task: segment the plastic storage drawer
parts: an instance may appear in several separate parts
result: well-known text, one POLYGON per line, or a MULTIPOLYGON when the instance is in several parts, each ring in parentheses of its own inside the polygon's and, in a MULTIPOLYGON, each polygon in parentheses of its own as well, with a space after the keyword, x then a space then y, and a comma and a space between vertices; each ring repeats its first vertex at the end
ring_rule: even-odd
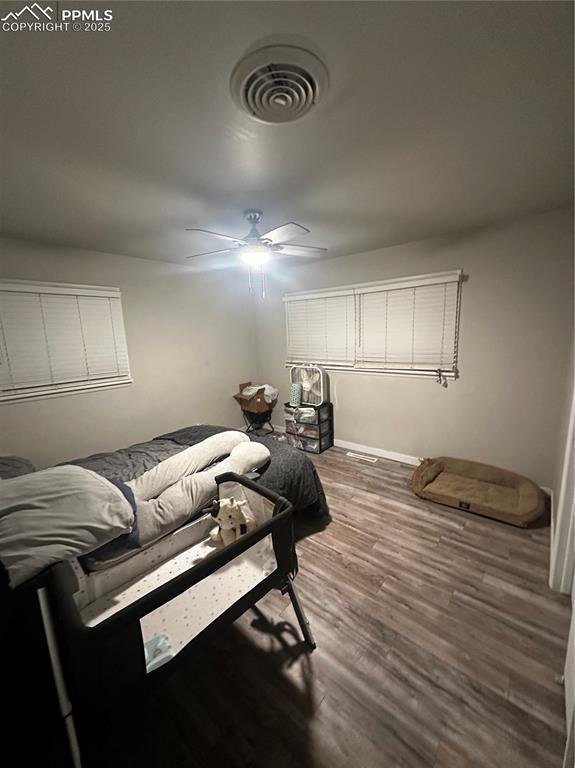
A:
POLYGON ((330 431, 330 426, 329 421, 323 421, 320 425, 312 424, 308 424, 286 420, 286 432, 292 434, 299 436, 316 439, 317 440, 320 436, 327 436, 330 431))
POLYGON ((328 434, 319 438, 309 438, 287 433, 287 437, 288 443, 294 447, 307 452, 318 454, 331 447, 333 443, 331 434, 328 434))
POLYGON ((316 407, 304 406, 294 407, 286 403, 284 406, 284 414, 286 422, 291 421, 308 424, 317 424, 321 422, 328 421, 330 417, 330 403, 326 403, 316 407))

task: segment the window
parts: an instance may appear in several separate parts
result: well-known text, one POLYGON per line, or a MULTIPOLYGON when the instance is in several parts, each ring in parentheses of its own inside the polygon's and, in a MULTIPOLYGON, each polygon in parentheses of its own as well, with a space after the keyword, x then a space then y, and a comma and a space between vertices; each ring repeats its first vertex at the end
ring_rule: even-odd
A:
POLYGON ((400 374, 454 378, 457 374, 458 330, 461 270, 417 276, 304 293, 293 293, 285 296, 287 343, 287 363, 317 363, 329 368, 377 373, 400 374))
POLYGON ((1 281, 0 286, 0 401, 12 401, 81 390, 129 384, 131 380, 119 288, 8 281, 1 281))

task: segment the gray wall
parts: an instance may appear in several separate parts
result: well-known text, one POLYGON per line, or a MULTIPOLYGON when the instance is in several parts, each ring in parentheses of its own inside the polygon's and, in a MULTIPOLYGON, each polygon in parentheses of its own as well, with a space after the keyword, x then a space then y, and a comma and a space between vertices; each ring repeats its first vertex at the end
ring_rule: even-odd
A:
POLYGON ((552 488, 557 484, 567 385, 573 299, 572 210, 562 210, 440 239, 428 240, 303 266, 287 261, 269 274, 267 299, 256 298, 256 331, 244 274, 230 271, 199 274, 179 265, 9 240, 1 241, 0 277, 112 285, 122 288, 126 327, 134 384, 125 388, 72 395, 17 404, 0 404, 0 452, 28 456, 40 467, 96 451, 116 448, 186 424, 205 421, 241 426, 240 412, 232 396, 240 380, 260 379, 281 386, 281 398, 287 398, 288 375, 284 366, 285 336, 282 296, 286 291, 310 289, 462 267, 469 278, 463 287, 460 345, 461 378, 445 389, 428 380, 331 373, 337 439, 414 456, 449 454, 490 462, 523 473, 552 488))
POLYGON ((285 324, 281 295, 289 291, 319 288, 462 267, 469 280, 463 284, 459 364, 462 377, 445 389, 431 381, 347 373, 330 373, 337 439, 414 456, 451 455, 488 462, 520 472, 547 486, 555 485, 568 368, 571 332, 573 250, 572 209, 564 209, 444 238, 421 241, 297 267, 286 264, 269 280, 268 297, 257 302, 257 344, 259 379, 281 386, 283 398, 287 397, 288 374, 284 366, 285 324))
POLYGON ((253 328, 253 308, 248 297, 246 276, 233 271, 198 274, 178 265, 94 252, 44 246, 24 241, 0 240, 0 277, 117 286, 121 288, 131 368, 134 382, 131 386, 11 404, 0 404, 0 453, 25 456, 41 467, 97 451, 110 450, 183 426, 203 421, 238 426, 242 423, 238 405, 232 398, 239 382, 254 377, 255 356, 253 328))

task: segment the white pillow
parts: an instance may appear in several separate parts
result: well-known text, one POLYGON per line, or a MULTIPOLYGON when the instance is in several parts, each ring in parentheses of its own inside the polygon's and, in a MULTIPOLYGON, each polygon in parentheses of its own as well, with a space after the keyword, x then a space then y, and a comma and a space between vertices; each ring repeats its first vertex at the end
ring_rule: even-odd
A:
POLYGON ((123 534, 131 532, 135 519, 134 511, 120 490, 97 473, 77 466, 65 465, 5 480, 0 485, 0 560, 8 572, 11 586, 16 587, 38 573, 48 565, 87 553, 123 534))

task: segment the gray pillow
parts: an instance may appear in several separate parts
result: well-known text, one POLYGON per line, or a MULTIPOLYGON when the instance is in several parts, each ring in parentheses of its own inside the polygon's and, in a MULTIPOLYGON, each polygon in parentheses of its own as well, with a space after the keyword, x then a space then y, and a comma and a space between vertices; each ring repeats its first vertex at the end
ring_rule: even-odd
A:
POLYGON ((129 534, 136 523, 134 510, 120 489, 96 473, 81 467, 68 465, 52 468, 10 479, 0 481, 0 560, 8 572, 11 587, 18 586, 51 564, 85 554, 124 534, 129 534))

